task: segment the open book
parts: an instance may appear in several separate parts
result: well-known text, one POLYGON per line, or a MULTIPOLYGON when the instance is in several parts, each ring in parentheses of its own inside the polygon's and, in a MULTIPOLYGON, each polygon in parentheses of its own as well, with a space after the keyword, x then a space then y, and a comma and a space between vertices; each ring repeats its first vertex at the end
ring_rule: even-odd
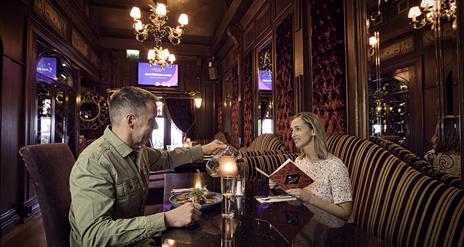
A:
POLYGON ((309 185, 315 181, 307 175, 296 166, 291 159, 288 159, 278 168, 271 174, 269 175, 260 169, 255 167, 256 170, 276 183, 284 189, 284 190, 298 188, 303 188, 309 185))

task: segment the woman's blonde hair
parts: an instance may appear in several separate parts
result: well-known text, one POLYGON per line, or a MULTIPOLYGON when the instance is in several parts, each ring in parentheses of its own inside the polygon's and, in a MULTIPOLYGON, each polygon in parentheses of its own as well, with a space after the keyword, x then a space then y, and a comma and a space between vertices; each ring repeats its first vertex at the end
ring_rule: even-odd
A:
POLYGON ((315 151, 319 159, 327 159, 328 155, 326 139, 325 135, 325 131, 319 118, 317 115, 311 112, 300 112, 292 117, 291 120, 292 121, 297 118, 299 118, 313 130, 315 134, 313 137, 314 139, 314 145, 315 151))

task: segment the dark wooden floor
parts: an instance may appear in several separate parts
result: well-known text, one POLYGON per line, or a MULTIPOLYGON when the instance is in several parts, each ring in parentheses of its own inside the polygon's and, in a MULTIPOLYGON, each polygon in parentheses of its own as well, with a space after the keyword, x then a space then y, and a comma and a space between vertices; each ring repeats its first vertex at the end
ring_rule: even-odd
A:
MULTIPOLYGON (((37 247, 47 247, 45 235, 43 227, 42 217, 39 213, 38 215, 34 216, 29 220, 25 223, 20 224, 15 227, 12 231, 0 238, 0 247, 16 247, 20 246, 37 247)), ((155 213, 162 212, 162 204, 156 204, 152 205, 147 205, 145 208, 145 215, 153 214, 155 213)))
POLYGON ((40 214, 34 216, 29 220, 25 223, 17 225, 12 231, 0 238, 0 246, 11 247, 23 246, 40 247, 47 247, 45 235, 43 228, 42 218, 40 214))

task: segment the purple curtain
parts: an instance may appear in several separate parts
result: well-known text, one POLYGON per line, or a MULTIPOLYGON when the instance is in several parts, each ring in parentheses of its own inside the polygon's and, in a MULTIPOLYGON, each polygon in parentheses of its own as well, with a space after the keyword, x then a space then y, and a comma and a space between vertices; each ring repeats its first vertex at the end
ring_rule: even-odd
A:
POLYGON ((184 99, 166 98, 165 103, 168 116, 180 130, 184 132, 188 137, 192 136, 193 128, 194 124, 195 124, 193 99, 184 99))

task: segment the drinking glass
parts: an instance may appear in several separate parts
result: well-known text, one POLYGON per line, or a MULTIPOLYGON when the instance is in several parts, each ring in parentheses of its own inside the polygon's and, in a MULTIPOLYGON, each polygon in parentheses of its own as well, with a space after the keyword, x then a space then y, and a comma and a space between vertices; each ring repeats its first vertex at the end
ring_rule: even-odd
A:
POLYGON ((232 198, 235 192, 236 182, 236 181, 235 177, 221 177, 221 192, 223 196, 222 207, 222 217, 228 218, 232 218, 234 213, 233 210, 233 205, 232 198))

